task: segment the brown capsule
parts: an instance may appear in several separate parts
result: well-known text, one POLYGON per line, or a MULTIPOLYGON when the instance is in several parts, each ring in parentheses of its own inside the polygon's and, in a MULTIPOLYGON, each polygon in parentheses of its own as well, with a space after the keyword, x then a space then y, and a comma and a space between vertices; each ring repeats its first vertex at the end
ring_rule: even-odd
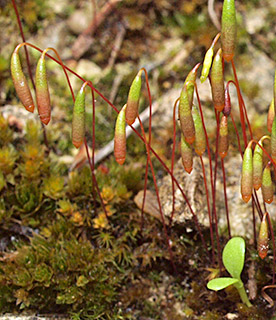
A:
POLYGON ((258 239, 258 254, 262 260, 263 259, 267 256, 267 254, 269 246, 268 226, 267 219, 267 212, 265 212, 262 219, 261 223, 260 228, 258 239))
POLYGON ((227 117, 224 115, 223 115, 220 122, 219 134, 218 151, 221 158, 225 158, 225 157, 227 154, 229 146, 228 132, 228 128, 227 117))
POLYGON ((21 102, 27 111, 32 112, 34 112, 34 104, 30 90, 27 80, 23 73, 20 60, 19 55, 17 51, 16 51, 12 53, 11 62, 11 73, 14 85, 15 88, 18 96, 21 102))
POLYGON ((188 142, 186 143, 192 144, 195 140, 195 128, 191 111, 191 109, 187 114, 183 115, 182 114, 180 118, 181 124, 181 129, 185 139, 188 142))
POLYGON ((183 165, 186 172, 190 174, 192 172, 193 168, 193 152, 191 147, 189 143, 187 143, 185 139, 183 134, 181 134, 181 156, 183 165))
POLYGON ((231 101, 229 91, 229 87, 227 84, 225 91, 225 105, 223 110, 223 114, 228 117, 230 115, 231 111, 231 101))

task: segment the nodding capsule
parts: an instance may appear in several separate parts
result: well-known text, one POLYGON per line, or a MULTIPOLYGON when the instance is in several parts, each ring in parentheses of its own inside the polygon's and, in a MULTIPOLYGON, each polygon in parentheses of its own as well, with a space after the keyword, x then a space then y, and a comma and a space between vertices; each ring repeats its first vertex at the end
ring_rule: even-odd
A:
POLYGON ((274 116, 273 122, 272 124, 271 137, 270 141, 271 151, 271 157, 274 162, 276 162, 276 117, 274 116))
POLYGON ((204 58, 203 64, 202 71, 200 79, 201 83, 205 82, 205 81, 207 78, 208 77, 212 62, 213 58, 214 51, 212 45, 207 51, 204 58))
POLYGON ((274 191, 274 187, 271 176, 270 166, 270 162, 268 162, 268 163, 264 169, 263 171, 262 180, 262 186, 261 184, 263 198, 265 202, 269 204, 273 201, 274 191))
POLYGON ((73 112, 72 129, 72 142, 75 147, 78 148, 81 146, 84 140, 85 132, 85 87, 86 83, 84 83, 81 88, 77 95, 75 100, 73 112))
POLYGON ((222 50, 223 58, 228 62, 229 62, 233 59, 235 52, 236 40, 237 28, 236 19, 235 0, 224 0, 223 7, 222 15, 221 32, 222 50))
POLYGON ((231 111, 231 101, 229 92, 229 88, 227 84, 225 91, 225 98, 224 100, 225 104, 224 106, 223 113, 227 118, 230 115, 231 111))
POLYGON ((211 85, 212 95, 214 106, 216 110, 221 111, 224 109, 225 104, 225 100, 224 79, 223 73, 222 56, 222 51, 220 48, 215 55, 212 67, 210 76, 211 80, 211 85))
POLYGON ((253 186, 255 190, 257 190, 261 187, 262 183, 263 165, 263 151, 261 147, 262 145, 262 140, 260 139, 256 145, 254 150, 253 159, 253 186))
POLYGON ((131 85, 128 96, 125 114, 126 112, 126 122, 130 125, 132 125, 138 115, 139 102, 141 90, 142 78, 141 80, 142 74, 142 70, 140 70, 134 79, 131 85))
POLYGON ((48 124, 51 118, 51 110, 50 97, 47 78, 45 55, 44 56, 43 52, 38 62, 36 70, 36 94, 38 113, 41 121, 46 125, 48 124))
POLYGON ((228 129, 227 117, 224 115, 223 115, 220 122, 219 133, 218 152, 220 156, 222 159, 226 157, 228 150, 229 146, 228 129))
POLYGON ((245 150, 243 157, 242 169, 241 186, 241 191, 242 199, 246 202, 247 202, 251 199, 253 186, 253 158, 252 153, 251 144, 250 142, 245 150))
POLYGON ((17 51, 14 51, 11 58, 11 73, 15 89, 20 100, 26 110, 33 113, 34 111, 34 104, 33 100, 27 80, 23 73, 22 69, 19 55, 17 51))
POLYGON ((273 122, 275 115, 275 111, 274 98, 273 98, 270 104, 267 117, 267 128, 270 133, 272 132, 272 128, 273 122))
POLYGON ((125 132, 126 126, 126 105, 124 105, 124 106, 120 111, 117 117, 115 128, 114 145, 114 155, 116 160, 118 164, 122 165, 125 161, 126 157, 126 130, 125 132))
POLYGON ((200 156, 202 156, 204 153, 206 149, 206 140, 202 122, 202 120, 198 111, 197 107, 194 105, 193 104, 192 111, 192 115, 194 123, 195 129, 195 135, 194 148, 196 153, 200 156))
POLYGON ((190 144, 186 142, 186 141, 183 134, 181 134, 181 141, 180 148, 182 161, 185 171, 190 174, 192 172, 193 168, 193 152, 190 144))
POLYGON ((260 228, 258 239, 258 254, 262 260, 263 259, 267 256, 269 246, 268 242, 269 240, 268 229, 267 216, 267 212, 265 212, 262 219, 261 223, 260 228))

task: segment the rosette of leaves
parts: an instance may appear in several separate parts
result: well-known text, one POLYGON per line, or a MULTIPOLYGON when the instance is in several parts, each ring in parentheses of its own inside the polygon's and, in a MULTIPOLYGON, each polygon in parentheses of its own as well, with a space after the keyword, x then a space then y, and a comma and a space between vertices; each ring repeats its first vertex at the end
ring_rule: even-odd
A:
POLYGON ((15 149, 12 145, 8 145, 3 147, 0 149, 0 170, 1 170, 3 174, 9 174, 13 172, 14 166, 18 155, 15 149))
POLYGON ((91 194, 92 187, 91 174, 90 169, 87 167, 83 167, 83 168, 79 170, 79 172, 76 171, 72 171, 69 176, 68 187, 68 192, 70 196, 77 196, 81 195, 90 196, 91 194))
POLYGON ((17 211, 25 213, 28 213, 37 211, 42 203, 42 194, 40 188, 35 184, 27 182, 20 183, 22 184, 17 185, 15 192, 17 202, 18 203, 14 206, 17 211))
POLYGON ((0 113, 0 146, 3 146, 8 144, 12 141, 13 137, 13 132, 10 128, 8 124, 8 122, 0 113))
POLYGON ((44 180, 44 193, 46 196, 56 200, 62 196, 64 192, 64 180, 62 177, 53 175, 44 180))
POLYGON ((21 153, 21 161, 18 165, 19 170, 22 176, 33 180, 39 178, 44 175, 48 174, 49 162, 46 161, 43 149, 40 144, 36 143, 32 144, 33 143, 29 143, 24 146, 24 148, 21 153))
POLYGON ((33 276, 35 281, 42 283, 47 287, 50 285, 50 281, 53 274, 53 272, 51 268, 47 265, 44 263, 40 263, 42 264, 37 265, 35 269, 34 274, 33 276))
POLYGON ((0 171, 0 193, 2 190, 6 185, 6 184, 3 173, 0 171))

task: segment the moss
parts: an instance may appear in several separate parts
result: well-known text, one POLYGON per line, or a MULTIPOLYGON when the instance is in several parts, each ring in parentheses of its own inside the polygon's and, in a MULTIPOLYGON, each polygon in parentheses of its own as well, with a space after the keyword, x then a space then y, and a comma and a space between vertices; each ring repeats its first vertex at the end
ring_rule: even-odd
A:
POLYGON ((12 140, 13 138, 13 132, 11 128, 9 127, 8 120, 6 120, 0 113, 0 146, 8 145, 12 140))

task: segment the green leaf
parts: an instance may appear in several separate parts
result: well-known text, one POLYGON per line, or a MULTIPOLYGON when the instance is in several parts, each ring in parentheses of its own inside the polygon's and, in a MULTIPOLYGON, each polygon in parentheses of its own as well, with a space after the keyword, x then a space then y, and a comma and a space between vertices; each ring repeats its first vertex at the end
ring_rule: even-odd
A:
POLYGON ((243 238, 239 237, 234 237, 228 241, 223 251, 223 263, 228 272, 230 273, 232 277, 240 280, 240 275, 242 271, 244 266, 245 250, 245 242, 243 238))
POLYGON ((207 287, 208 289, 216 291, 221 290, 225 288, 238 282, 240 281, 237 279, 232 278, 228 277, 223 277, 221 278, 217 278, 212 280, 207 283, 207 287))

